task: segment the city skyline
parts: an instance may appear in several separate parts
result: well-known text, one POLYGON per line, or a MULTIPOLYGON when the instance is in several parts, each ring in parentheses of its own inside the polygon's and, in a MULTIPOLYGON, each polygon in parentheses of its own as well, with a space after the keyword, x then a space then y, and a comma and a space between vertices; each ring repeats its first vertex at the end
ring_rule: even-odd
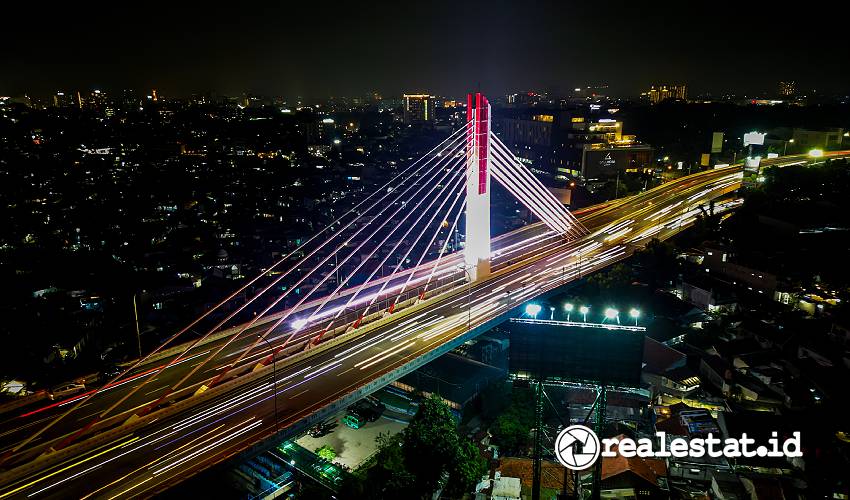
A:
MULTIPOLYGON (((8 65, 17 71, 0 80, 0 95, 45 94, 72 89, 158 89, 165 95, 186 95, 210 91, 225 94, 245 93, 314 97, 364 95, 376 91, 390 96, 420 90, 448 96, 462 96, 471 85, 493 96, 526 89, 565 94, 574 87, 606 83, 614 95, 634 96, 656 83, 686 83, 695 95, 706 92, 748 94, 775 93, 779 81, 796 81, 799 94, 847 92, 847 83, 835 69, 836 53, 827 47, 838 45, 837 16, 825 15, 811 22, 819 26, 817 37, 804 37, 797 18, 780 11, 760 12, 757 17, 724 5, 698 6, 667 4, 648 7, 610 3, 600 7, 543 3, 528 6, 513 3, 411 6, 372 4, 368 7, 339 5, 309 10, 299 6, 245 6, 235 11, 203 9, 198 5, 180 5, 161 13, 144 4, 91 6, 69 12, 49 10, 40 14, 36 24, 23 23, 1 35, 8 65), (474 29, 471 19, 479 19, 480 29, 474 29)), ((7 19, 27 19, 32 15, 12 5, 7 19)))

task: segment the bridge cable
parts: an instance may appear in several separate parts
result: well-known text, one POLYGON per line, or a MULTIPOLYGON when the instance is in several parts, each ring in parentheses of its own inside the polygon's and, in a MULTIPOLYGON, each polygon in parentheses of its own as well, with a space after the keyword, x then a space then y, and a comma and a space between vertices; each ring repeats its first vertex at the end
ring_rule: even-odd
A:
MULTIPOLYGON (((464 129, 459 129, 451 134, 445 139, 361 201, 315 234, 297 248, 280 259, 262 273, 258 275, 168 339, 158 347, 113 378, 106 384, 96 389, 35 433, 19 443, 0 459, 0 463, 38 437, 85 403, 102 390, 111 386, 122 377, 142 364, 219 308, 231 300, 305 247, 351 214, 356 213, 358 209, 379 193, 383 192, 386 194, 365 211, 368 212, 389 194, 385 189, 409 172, 421 162, 427 159, 426 163, 414 170, 413 174, 417 173, 433 159, 430 155, 449 142, 451 144, 465 137, 464 129)), ((165 365, 129 394, 103 412, 72 436, 74 439, 88 429, 150 380, 155 379, 157 375, 170 365, 165 365)), ((262 292, 254 297, 212 330, 207 336, 225 323, 271 287, 267 287, 262 292)), ((276 279, 272 284, 277 283, 303 262, 305 258, 276 279)), ((331 241, 354 222, 359 219, 359 215, 331 237, 331 241)), ((66 439, 58 449, 68 445, 72 439, 66 439)), ((181 357, 198 342, 195 342, 177 358, 181 357)))

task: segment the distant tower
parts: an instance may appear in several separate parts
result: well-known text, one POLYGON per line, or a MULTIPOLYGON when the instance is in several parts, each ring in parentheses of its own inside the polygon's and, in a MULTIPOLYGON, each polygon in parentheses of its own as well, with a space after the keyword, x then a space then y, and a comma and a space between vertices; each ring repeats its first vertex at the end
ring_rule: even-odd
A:
POLYGON ((489 155, 490 106, 486 97, 479 93, 469 93, 467 99, 467 119, 468 123, 466 152, 467 158, 466 209, 466 219, 465 223, 466 235, 464 254, 466 266, 474 282, 490 273, 490 178, 489 155))
POLYGON ((779 92, 781 96, 788 97, 794 96, 796 93, 796 81, 779 81, 779 92))
POLYGON ((429 94, 403 94, 404 106, 404 124, 427 124, 434 121, 434 97, 429 94))

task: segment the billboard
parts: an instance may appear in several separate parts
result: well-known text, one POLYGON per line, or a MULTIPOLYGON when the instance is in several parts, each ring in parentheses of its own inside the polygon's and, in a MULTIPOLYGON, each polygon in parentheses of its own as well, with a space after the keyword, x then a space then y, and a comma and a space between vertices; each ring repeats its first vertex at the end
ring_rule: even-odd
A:
POLYGON ((548 324, 512 323, 505 324, 509 330, 509 369, 515 375, 538 379, 553 379, 594 382, 622 386, 637 387, 640 383, 643 354, 644 332, 613 330, 590 327, 564 326, 548 324))
POLYGON ((649 167, 652 161, 653 150, 650 146, 641 145, 629 147, 608 147, 598 148, 584 147, 582 159, 582 175, 586 178, 594 178, 615 175, 618 171, 623 172, 629 169, 638 170, 649 167))
POLYGON ((713 132, 712 137, 711 149, 710 153, 718 153, 722 152, 724 133, 722 132, 713 132))
POLYGON ((750 132, 744 134, 743 139, 744 146, 753 145, 763 145, 766 134, 757 132, 750 132))

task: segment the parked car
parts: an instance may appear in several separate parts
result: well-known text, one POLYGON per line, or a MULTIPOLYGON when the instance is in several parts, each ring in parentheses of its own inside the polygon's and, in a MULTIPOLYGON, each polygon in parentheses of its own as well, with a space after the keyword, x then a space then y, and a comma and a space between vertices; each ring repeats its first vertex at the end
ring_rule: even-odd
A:
POLYGON ((86 390, 86 386, 84 384, 74 383, 69 383, 64 385, 53 388, 50 392, 50 399, 54 399, 77 394, 86 390))
POLYGON ((327 422, 322 422, 310 429, 309 434, 311 437, 316 438, 324 436, 330 433, 338 424, 334 421, 325 421, 327 422))
POLYGON ((107 367, 103 369, 99 375, 99 381, 103 384, 107 383, 122 372, 122 369, 117 366, 113 365, 107 367))

